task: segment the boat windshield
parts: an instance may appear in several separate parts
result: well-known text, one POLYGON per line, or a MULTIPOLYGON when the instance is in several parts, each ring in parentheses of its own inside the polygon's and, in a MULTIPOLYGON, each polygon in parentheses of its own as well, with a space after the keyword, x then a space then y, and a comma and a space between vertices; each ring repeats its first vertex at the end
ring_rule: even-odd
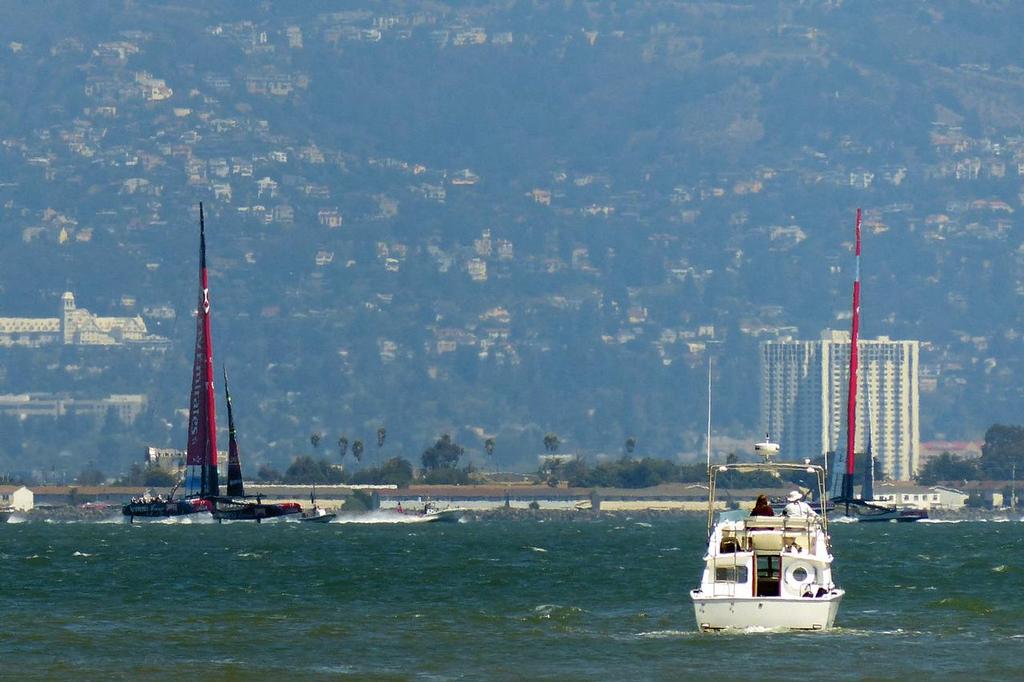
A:
POLYGON ((719 523, 724 522, 731 522, 746 521, 749 515, 749 511, 741 509, 737 509, 720 512, 717 518, 719 523))

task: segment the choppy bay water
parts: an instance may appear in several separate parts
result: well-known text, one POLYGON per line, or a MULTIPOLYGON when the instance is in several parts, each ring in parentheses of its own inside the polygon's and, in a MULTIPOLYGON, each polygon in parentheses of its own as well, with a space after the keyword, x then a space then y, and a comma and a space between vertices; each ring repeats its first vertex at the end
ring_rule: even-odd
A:
POLYGON ((834 677, 842 679, 1019 678, 1024 660, 1024 523, 833 524, 837 581, 848 590, 832 633, 698 634, 687 591, 697 583, 706 530, 702 519, 604 517, 594 520, 498 520, 453 524, 243 524, 223 525, 28 523, 0 525, 0 656, 5 672, 23 678, 166 678, 200 674, 219 679, 621 679, 762 679, 834 677))

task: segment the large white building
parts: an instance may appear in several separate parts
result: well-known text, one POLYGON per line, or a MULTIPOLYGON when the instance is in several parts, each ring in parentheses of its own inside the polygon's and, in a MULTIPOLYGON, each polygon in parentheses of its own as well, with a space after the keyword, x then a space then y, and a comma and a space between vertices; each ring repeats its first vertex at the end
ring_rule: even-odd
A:
MULTIPOLYGON (((762 342, 761 347, 762 382, 761 405, 761 424, 791 457, 813 457, 846 450, 846 418, 849 375, 850 335, 844 331, 826 330, 818 341, 779 340, 762 342)), ((895 340, 882 336, 872 340, 859 339, 858 398, 856 416, 855 453, 865 453, 870 430, 872 450, 885 478, 909 481, 918 470, 920 451, 919 410, 919 341, 895 340)))
POLYGON ((50 318, 22 318, 0 317, 0 346, 21 346, 36 347, 57 343, 72 345, 119 345, 131 343, 144 343, 161 345, 167 342, 165 338, 150 334, 142 317, 138 315, 127 317, 98 316, 86 309, 77 307, 73 292, 65 292, 61 298, 61 316, 50 318))

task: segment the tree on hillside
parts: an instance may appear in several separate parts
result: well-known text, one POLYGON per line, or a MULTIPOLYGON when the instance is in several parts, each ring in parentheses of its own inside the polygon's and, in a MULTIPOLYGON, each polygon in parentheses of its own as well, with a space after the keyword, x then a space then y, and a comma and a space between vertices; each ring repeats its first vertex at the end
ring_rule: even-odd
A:
POLYGON ((257 472, 257 480, 264 482, 278 482, 282 480, 282 476, 280 472, 266 464, 261 464, 257 472))
POLYGON ((329 483, 342 483, 340 472, 329 464, 327 459, 316 460, 311 457, 303 455, 295 458, 286 471, 283 477, 285 483, 296 484, 329 483))
POLYGON ((982 476, 987 479, 994 480, 1006 480, 1011 478, 1015 464, 1017 472, 1024 472, 1024 426, 1010 426, 997 424, 990 427, 986 433, 979 464, 982 476))
POLYGON ((464 449, 452 440, 449 434, 445 433, 437 440, 435 444, 422 453, 421 459, 424 469, 431 471, 442 469, 452 469, 457 467, 460 458, 464 453, 464 449))
POLYGON ((105 475, 91 462, 80 472, 76 478, 76 482, 82 486, 97 486, 103 484, 106 479, 105 475))
POLYGON ((394 484, 401 488, 407 487, 413 481, 413 470, 412 463, 402 457, 392 457, 379 467, 356 472, 351 478, 351 483, 362 484, 394 484))
POLYGON ((959 457, 948 452, 944 452, 928 461, 918 473, 916 481, 924 485, 932 485, 942 481, 953 481, 970 480, 979 478, 980 473, 977 461, 959 457))

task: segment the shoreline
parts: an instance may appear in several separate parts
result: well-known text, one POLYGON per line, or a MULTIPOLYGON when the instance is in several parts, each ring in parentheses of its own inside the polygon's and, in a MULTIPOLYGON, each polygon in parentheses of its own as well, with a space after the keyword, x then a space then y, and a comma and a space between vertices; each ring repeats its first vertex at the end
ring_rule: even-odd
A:
MULTIPOLYGON (((480 510, 464 510, 463 519, 470 522, 505 521, 525 521, 536 520, 570 522, 591 522, 603 519, 637 520, 644 521, 674 519, 706 519, 706 511, 670 509, 604 510, 597 512, 590 510, 569 510, 505 508, 480 510)), ((114 506, 104 509, 85 509, 67 506, 33 510, 28 512, 16 512, 13 523, 28 522, 79 522, 106 523, 122 518, 119 507, 114 506)), ((1024 521, 1024 510, 931 510, 925 522, 993 522, 1024 521)), ((831 523, 846 523, 831 516, 831 523)))

